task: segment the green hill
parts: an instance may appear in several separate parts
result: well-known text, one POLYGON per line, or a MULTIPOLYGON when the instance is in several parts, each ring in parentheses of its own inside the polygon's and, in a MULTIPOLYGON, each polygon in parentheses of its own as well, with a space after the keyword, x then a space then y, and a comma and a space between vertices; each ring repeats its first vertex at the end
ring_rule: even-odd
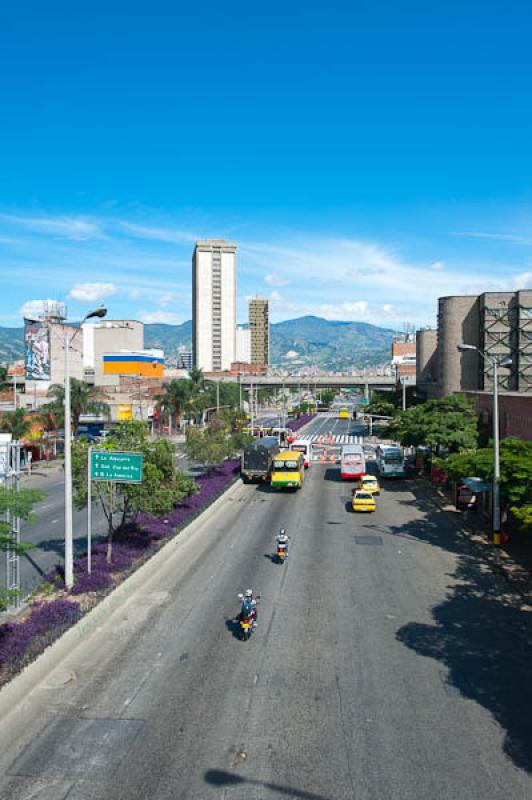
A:
MULTIPOLYGON (((273 324, 270 330, 272 366, 291 368, 314 365, 320 369, 331 371, 343 371, 389 361, 391 354, 391 344, 395 331, 361 322, 332 321, 313 316, 306 316, 273 324)), ((190 320, 179 325, 145 324, 145 348, 163 348, 170 364, 179 349, 190 349, 192 341, 192 324, 190 320)), ((23 328, 0 328, 0 362, 6 363, 23 358, 23 328)))

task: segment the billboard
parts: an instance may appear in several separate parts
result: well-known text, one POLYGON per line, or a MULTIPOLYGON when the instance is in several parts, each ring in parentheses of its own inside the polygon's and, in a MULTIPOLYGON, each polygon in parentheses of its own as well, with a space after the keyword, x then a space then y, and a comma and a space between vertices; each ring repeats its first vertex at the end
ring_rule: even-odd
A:
POLYGON ((103 354, 103 371, 104 375, 129 375, 148 378, 162 378, 164 374, 164 354, 160 351, 122 351, 118 353, 103 354))
POLYGON ((25 343, 25 376, 26 380, 47 381, 51 379, 50 333, 49 327, 44 323, 24 320, 25 327, 24 331, 25 343))
POLYGON ((133 419, 133 412, 131 404, 122 404, 118 406, 118 410, 117 415, 118 421, 125 421, 133 419))

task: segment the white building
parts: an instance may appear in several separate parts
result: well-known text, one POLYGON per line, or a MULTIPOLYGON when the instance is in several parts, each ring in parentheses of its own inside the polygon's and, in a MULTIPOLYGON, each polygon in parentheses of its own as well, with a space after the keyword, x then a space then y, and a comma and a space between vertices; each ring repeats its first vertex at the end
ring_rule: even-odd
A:
POLYGON ((193 273, 192 277, 193 299, 193 354, 194 366, 206 372, 214 372, 228 369, 235 360, 236 348, 236 244, 222 240, 197 241, 193 256, 193 273))
POLYGON ((103 355, 120 351, 142 351, 144 347, 144 324, 135 320, 102 320, 95 323, 86 322, 83 326, 83 362, 87 379, 94 375, 94 381, 97 386, 106 385, 118 385, 120 381, 119 375, 104 375, 103 355))
POLYGON ((239 325, 236 329, 236 356, 235 361, 239 362, 243 362, 247 364, 251 363, 251 333, 249 328, 245 328, 239 325))

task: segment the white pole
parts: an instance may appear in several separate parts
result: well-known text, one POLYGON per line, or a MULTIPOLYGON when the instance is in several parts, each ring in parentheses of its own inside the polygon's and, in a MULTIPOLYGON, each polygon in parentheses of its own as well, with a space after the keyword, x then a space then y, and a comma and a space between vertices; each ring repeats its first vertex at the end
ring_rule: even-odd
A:
POLYGON ((251 424, 252 436, 254 433, 254 424, 255 426, 254 418, 254 414, 253 393, 253 384, 251 381, 250 386, 250 390, 249 397, 250 395, 251 415, 251 424))
POLYGON ((406 384, 403 378, 402 385, 402 411, 406 410, 406 384))
POLYGON ((73 587, 73 542, 72 519, 72 475, 71 452, 71 408, 69 356, 70 341, 67 334, 64 338, 64 365, 65 379, 64 402, 64 457, 65 479, 65 584, 67 588, 73 587))
POLYGON ((92 455, 93 447, 89 445, 88 452, 88 495, 87 518, 87 569, 89 576, 91 573, 91 557, 92 535, 92 484, 91 477, 92 455))
POLYGON ((500 530, 501 524, 500 501, 500 460, 499 437, 498 387, 498 366, 496 358, 493 361, 493 378, 494 382, 493 393, 493 431, 494 453, 493 495, 493 541, 494 545, 501 545, 501 540, 500 530))

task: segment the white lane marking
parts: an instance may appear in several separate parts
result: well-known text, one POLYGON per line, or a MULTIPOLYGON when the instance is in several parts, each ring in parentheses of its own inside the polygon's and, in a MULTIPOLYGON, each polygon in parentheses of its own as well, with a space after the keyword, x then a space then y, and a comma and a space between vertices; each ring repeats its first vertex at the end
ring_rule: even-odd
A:
POLYGON ((51 524, 56 524, 61 520, 57 519, 55 519, 51 521, 51 524))

